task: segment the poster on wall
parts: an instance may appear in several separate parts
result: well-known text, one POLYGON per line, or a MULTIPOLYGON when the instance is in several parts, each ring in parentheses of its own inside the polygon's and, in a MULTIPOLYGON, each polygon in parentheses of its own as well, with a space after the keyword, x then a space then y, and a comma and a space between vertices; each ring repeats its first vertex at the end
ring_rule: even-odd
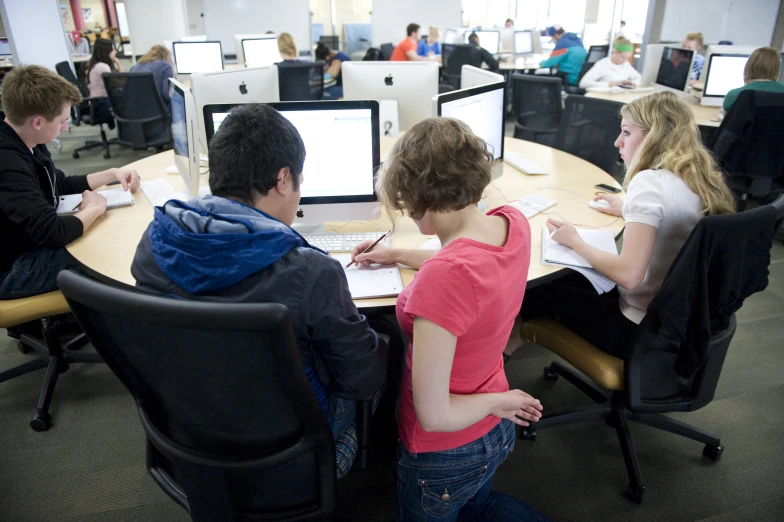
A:
POLYGON ((92 8, 81 8, 84 22, 94 22, 93 12, 92 8))
POLYGON ((71 12, 67 5, 59 5, 63 25, 66 27, 73 25, 71 21, 71 12))

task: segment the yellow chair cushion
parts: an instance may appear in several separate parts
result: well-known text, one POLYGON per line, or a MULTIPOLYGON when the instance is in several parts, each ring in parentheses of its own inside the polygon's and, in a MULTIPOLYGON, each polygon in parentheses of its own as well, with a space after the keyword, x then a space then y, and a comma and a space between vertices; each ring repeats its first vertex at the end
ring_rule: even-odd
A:
POLYGON ((9 300, 0 300, 0 328, 7 328, 46 317, 70 312, 70 309, 62 293, 58 291, 51 292, 31 297, 9 300))
POLYGON ((609 390, 623 390, 624 386, 623 375, 624 361, 610 355, 596 347, 556 321, 548 318, 536 318, 523 324, 520 333, 522 339, 533 342, 553 352, 561 357, 594 381, 603 388, 609 390))

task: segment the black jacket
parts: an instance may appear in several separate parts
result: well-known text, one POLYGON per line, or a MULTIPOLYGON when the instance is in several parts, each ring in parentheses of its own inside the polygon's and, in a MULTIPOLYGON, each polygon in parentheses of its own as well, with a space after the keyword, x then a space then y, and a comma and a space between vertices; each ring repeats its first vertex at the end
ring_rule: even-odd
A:
POLYGON ((38 145, 31 152, 18 135, 4 120, 4 114, 0 111, 0 235, 2 242, 0 253, 0 276, 6 272, 21 254, 39 247, 61 248, 83 235, 83 225, 81 220, 73 216, 59 216, 55 213, 57 196, 80 193, 90 188, 84 175, 67 177, 61 171, 57 170, 45 145, 38 145))
POLYGON ((708 344, 712 336, 727 328, 729 319, 741 306, 747 297, 766 288, 768 281, 768 268, 777 214, 769 204, 757 209, 731 215, 706 217, 700 220, 676 258, 661 288, 647 310, 656 314, 661 322, 660 336, 682 344, 674 370, 683 378, 690 381, 706 359, 708 344))
POLYGON ((194 300, 203 299, 231 302, 276 302, 286 305, 290 309, 297 344, 304 366, 314 368, 319 381, 331 392, 347 399, 362 400, 371 397, 384 383, 388 348, 386 343, 379 343, 365 316, 360 314, 352 301, 343 269, 337 261, 315 250, 308 248, 294 248, 272 265, 228 288, 206 294, 193 295, 186 292, 173 283, 158 266, 152 254, 149 234, 145 233, 138 247, 131 270, 140 290, 163 295, 171 295, 194 300))
POLYGON ((480 69, 483 63, 485 63, 491 71, 497 71, 499 67, 499 63, 486 49, 475 43, 469 43, 474 49, 474 53, 472 53, 472 61, 471 65, 480 69))

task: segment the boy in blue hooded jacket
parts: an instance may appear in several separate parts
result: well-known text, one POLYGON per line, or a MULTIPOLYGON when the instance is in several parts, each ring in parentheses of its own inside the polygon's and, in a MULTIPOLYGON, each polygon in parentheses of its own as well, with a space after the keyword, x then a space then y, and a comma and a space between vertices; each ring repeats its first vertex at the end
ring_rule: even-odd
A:
POLYGON ((587 55, 587 51, 579 37, 572 33, 566 33, 562 27, 556 27, 554 26, 547 29, 547 34, 552 37, 556 44, 554 49, 547 60, 541 62, 539 67, 546 68, 558 67, 559 72, 567 74, 568 84, 574 86, 578 85, 579 74, 587 55))

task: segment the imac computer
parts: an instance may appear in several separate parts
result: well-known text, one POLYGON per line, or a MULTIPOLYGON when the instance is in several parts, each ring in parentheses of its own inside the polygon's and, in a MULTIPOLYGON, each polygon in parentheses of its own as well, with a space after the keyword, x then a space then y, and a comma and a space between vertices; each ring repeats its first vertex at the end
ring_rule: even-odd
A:
POLYGON ((500 31, 488 31, 480 30, 475 32, 479 39, 479 45, 493 55, 499 54, 500 48, 500 31))
POLYGON ((246 38, 241 41, 242 51, 244 59, 244 63, 246 67, 271 66, 276 63, 282 61, 277 42, 277 38, 273 36, 268 36, 263 38, 246 38))
POLYGON ((667 90, 681 93, 685 91, 690 77, 695 51, 688 50, 676 47, 665 46, 663 49, 659 67, 655 82, 659 86, 667 90))
POLYGON ((644 48, 643 61, 643 67, 641 73, 642 77, 639 86, 644 87, 653 86, 657 76, 662 55, 665 44, 650 44, 644 48))
POLYGON ((461 69, 461 88, 464 89, 504 81, 503 75, 491 72, 491 71, 464 64, 461 69))
POLYGON ((744 54, 712 54, 706 65, 705 81, 700 104, 706 106, 722 106, 725 97, 730 90, 744 86, 744 69, 749 56, 744 54))
POLYGON ((10 46, 9 42, 7 38, 0 38, 0 57, 7 57, 12 55, 10 46))
POLYGON ((433 115, 440 117, 449 117, 457 119, 467 124, 476 135, 488 143, 489 148, 493 156, 493 166, 491 172, 492 179, 499 177, 503 171, 504 133, 505 81, 497 83, 459 90, 435 96, 433 100, 433 115))
POLYGON ((196 108, 191 91, 176 80, 170 78, 171 92, 171 126, 175 164, 182 178, 189 193, 194 196, 199 194, 199 183, 200 167, 198 141, 196 137, 197 127, 196 108))
MULTIPOLYGON (((380 216, 380 208, 375 191, 375 178, 380 162, 379 117, 379 104, 374 101, 318 101, 314 102, 288 102, 267 104, 277 110, 296 127, 304 143, 306 151, 300 204, 294 224, 295 228, 303 233, 323 233, 322 227, 324 222, 374 219, 380 216), (351 143, 352 154, 343 155, 336 162, 334 143, 351 143)), ((206 106, 204 112, 207 119, 207 136, 210 141, 236 104, 206 106)))
POLYGON ((224 67, 222 49, 220 41, 212 41, 208 42, 173 42, 173 51, 176 67, 177 74, 183 74, 202 73, 218 71, 222 71, 224 67))
POLYGON ((455 44, 459 42, 457 42, 458 34, 456 29, 445 29, 444 35, 443 44, 455 44))
MULTIPOLYGON (((342 75, 345 100, 375 100, 383 104, 388 100, 394 100, 397 105, 398 128, 401 132, 407 130, 422 120, 430 116, 432 99, 438 92, 439 65, 435 62, 418 61, 414 62, 344 62, 342 66, 342 75)), ((394 123, 386 115, 384 124, 394 127, 394 123)))
POLYGON ((207 151, 207 144, 204 111, 205 106, 219 104, 233 104, 279 102, 278 68, 274 65, 267 67, 236 69, 212 73, 194 74, 191 78, 191 87, 196 106, 198 122, 198 137, 202 151, 207 151))
POLYGON ((705 62, 699 80, 704 83, 706 81, 707 67, 712 54, 739 55, 751 55, 753 51, 759 48, 759 46, 720 45, 708 45, 705 51, 705 62))
POLYGON ((521 55, 532 54, 534 51, 534 35, 532 31, 525 30, 527 31, 514 31, 514 46, 513 50, 515 55, 521 55))
POLYGON ((235 51, 237 63, 241 65, 245 63, 242 46, 242 40, 246 39, 267 38, 274 37, 274 35, 264 34, 234 34, 235 47, 235 51))
POLYGON ((194 35, 190 36, 184 36, 180 38, 180 41, 185 42, 204 42, 208 41, 207 35, 194 35))
POLYGON ((514 28, 508 28, 504 27, 499 30, 500 34, 500 52, 505 53, 514 53, 514 36, 515 32, 514 28))

